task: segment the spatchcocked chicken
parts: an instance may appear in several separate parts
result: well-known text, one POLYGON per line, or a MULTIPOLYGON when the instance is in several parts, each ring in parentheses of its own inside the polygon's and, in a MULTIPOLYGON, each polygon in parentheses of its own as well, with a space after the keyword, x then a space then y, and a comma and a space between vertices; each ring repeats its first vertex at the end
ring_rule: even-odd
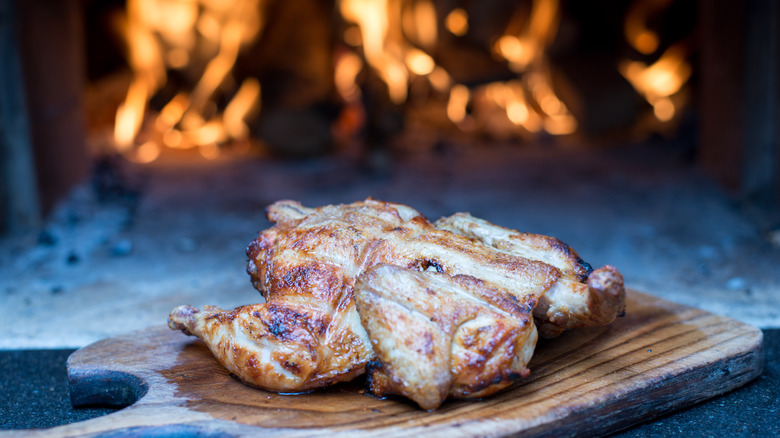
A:
POLYGON ((355 378, 369 370, 369 389, 376 395, 399 394, 411 398, 426 410, 438 407, 446 398, 473 398, 487 396, 508 386, 529 373, 527 366, 536 344, 537 326, 541 335, 551 337, 567 329, 608 324, 624 311, 625 292, 621 275, 614 267, 606 266, 594 271, 570 247, 554 238, 509 230, 461 212, 433 224, 411 207, 370 199, 350 204, 307 208, 294 201, 280 201, 268 207, 268 217, 276 225, 262 232, 247 248, 248 269, 253 284, 263 295, 266 302, 224 310, 209 305, 202 309, 179 305, 169 316, 170 327, 201 338, 224 366, 247 384, 282 393, 300 392, 355 378))

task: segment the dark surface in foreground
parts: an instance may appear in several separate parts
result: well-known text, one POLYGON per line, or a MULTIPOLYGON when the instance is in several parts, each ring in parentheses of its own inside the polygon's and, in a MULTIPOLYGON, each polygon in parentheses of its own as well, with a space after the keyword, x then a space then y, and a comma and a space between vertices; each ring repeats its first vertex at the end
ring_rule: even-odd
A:
MULTIPOLYGON (((614 436, 635 437, 662 437, 674 435, 707 436, 780 436, 780 329, 763 330, 765 338, 765 371, 760 377, 741 388, 692 407, 635 427, 614 436)), ((75 350, 65 349, 61 350, 16 350, 0 351, 0 375, 4 376, 0 382, 0 429, 15 429, 46 428, 81 421, 115 412, 115 409, 99 407, 73 408, 70 402, 65 364, 68 356, 75 350)))

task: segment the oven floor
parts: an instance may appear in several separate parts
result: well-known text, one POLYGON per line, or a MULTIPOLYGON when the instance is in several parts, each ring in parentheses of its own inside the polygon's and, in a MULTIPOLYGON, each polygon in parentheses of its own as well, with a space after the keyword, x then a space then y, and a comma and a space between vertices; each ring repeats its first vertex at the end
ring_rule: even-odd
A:
POLYGON ((748 212, 693 166, 680 149, 646 143, 641 146, 596 150, 500 145, 474 147, 444 142, 427 151, 388 154, 370 169, 349 157, 286 161, 257 156, 210 161, 188 157, 175 161, 169 156, 144 167, 121 162, 118 168, 106 166, 62 203, 41 230, 0 240, 0 333, 0 349, 75 348, 117 334, 165 323, 169 311, 179 304, 233 306, 261 301, 245 271, 245 246, 269 225, 263 207, 278 199, 296 199, 309 206, 357 201, 369 197, 412 205, 432 220, 464 210, 503 226, 558 237, 576 249, 583 259, 595 266, 612 263, 624 273, 627 286, 766 328, 780 328, 780 231, 762 232, 748 212))

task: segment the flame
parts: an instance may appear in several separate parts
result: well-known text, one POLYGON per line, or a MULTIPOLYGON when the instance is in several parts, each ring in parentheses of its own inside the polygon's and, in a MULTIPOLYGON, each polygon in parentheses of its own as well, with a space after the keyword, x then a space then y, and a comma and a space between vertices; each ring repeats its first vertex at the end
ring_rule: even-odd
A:
POLYGON ((526 98, 525 86, 519 79, 506 82, 493 82, 484 87, 484 94, 486 98, 500 108, 504 110, 507 118, 512 124, 519 126, 531 133, 536 133, 542 130, 543 126, 543 122, 541 116, 535 111, 526 98))
POLYGON ((447 107, 447 115, 453 122, 458 123, 462 122, 466 116, 466 110, 470 97, 470 91, 466 86, 458 84, 452 87, 447 107))
POLYGON ((337 90, 344 100, 348 102, 357 101, 362 93, 357 85, 357 76, 363 68, 363 62, 360 57, 352 52, 347 52, 342 54, 336 59, 334 75, 334 82, 337 90))
POLYGON ((201 154, 210 158, 218 156, 208 145, 248 138, 245 117, 258 107, 261 85, 253 78, 245 79, 220 115, 216 99, 228 80, 232 81, 231 72, 242 47, 256 38, 264 24, 261 14, 261 0, 128 0, 125 33, 128 49, 128 60, 133 76, 126 98, 117 111, 114 135, 117 151, 128 152, 132 149, 144 122, 149 100, 166 83, 168 69, 188 69, 203 72, 192 90, 181 90, 167 103, 153 120, 158 140, 153 149, 149 141, 138 147, 132 158, 140 162, 151 162, 160 155, 159 144, 174 148, 201 146, 201 154), (203 59, 209 60, 205 65, 196 64, 203 59))
POLYGON ((125 101, 118 106, 114 132, 114 136, 118 151, 123 152, 127 151, 133 146, 133 141, 141 126, 147 103, 149 92, 147 84, 140 78, 136 78, 130 85, 125 101))
POLYGON ((401 103, 405 101, 407 96, 407 88, 408 74, 401 58, 397 56, 398 49, 388 39, 389 17, 391 13, 391 6, 398 6, 387 1, 389 0, 343 0, 340 5, 340 9, 344 18, 358 25, 360 29, 364 55, 368 64, 372 66, 387 85, 390 99, 395 103, 401 103))
MULTIPOLYGON (((626 60, 620 63, 618 67, 619 72, 628 80, 637 92, 642 95, 653 108, 653 112, 657 120, 664 122, 672 120, 678 109, 674 101, 671 97, 679 92, 691 76, 692 67, 686 60, 687 51, 684 43, 677 43, 663 52, 656 62, 648 66, 644 62, 626 60)), ((660 38, 655 32, 647 28, 646 24, 652 15, 667 8, 672 0, 637 0, 631 6, 627 13, 624 25, 624 32, 626 39, 631 46, 639 52, 645 55, 649 55, 656 52, 660 44, 660 38)))
POLYGON ((685 58, 686 50, 681 43, 668 48, 655 63, 650 65, 637 61, 624 61, 619 66, 619 71, 631 84, 653 107, 656 117, 661 121, 667 121, 672 119, 676 111, 674 103, 669 97, 678 92, 691 76, 692 68, 685 58))
POLYGON ((259 107, 261 90, 260 84, 258 80, 254 78, 248 78, 243 83, 231 101, 226 107, 223 114, 223 121, 225 130, 228 136, 234 139, 247 139, 249 135, 249 129, 245 122, 247 116, 259 107))
POLYGON ((432 72, 427 76, 429 81, 435 90, 442 93, 447 92, 452 86, 452 79, 447 71, 443 68, 439 66, 435 66, 432 72))
POLYGON ((408 39, 426 49, 432 49, 437 41, 437 20, 435 7, 430 0, 421 0, 414 3, 409 7, 403 8, 403 18, 402 25, 404 33, 408 39))
POLYGON ((457 36, 464 36, 468 31, 469 26, 468 21, 468 12, 461 8, 456 8, 449 13, 445 19, 445 26, 448 31, 457 36))
MULTIPOLYGON (((360 33, 360 38, 356 38, 350 33, 345 32, 345 41, 351 45, 360 40, 365 61, 382 81, 387 85, 389 99, 397 105, 407 101, 409 82, 416 76, 427 76, 436 72, 437 78, 431 81, 442 85, 445 81, 440 68, 426 51, 434 47, 438 37, 436 12, 433 2, 429 0, 420 0, 413 3, 408 3, 401 0, 340 0, 339 11, 345 20, 356 25, 360 33)), ((351 86, 342 83, 341 88, 346 89, 351 86)))
POLYGON ((435 61, 426 53, 418 49, 412 49, 407 54, 405 59, 408 69, 413 73, 420 76, 428 75, 435 69, 435 61))
POLYGON ((578 126, 577 120, 553 89, 549 63, 545 56, 545 49, 552 41, 556 34, 560 17, 558 0, 534 0, 528 20, 522 23, 512 20, 507 29, 514 29, 514 33, 508 31, 497 40, 494 46, 495 52, 508 62, 509 67, 512 71, 523 74, 523 80, 490 84, 486 90, 486 97, 505 110, 509 121, 531 133, 535 133, 543 130, 553 135, 564 135, 574 133, 578 126))
POLYGON ((135 153, 134 160, 139 163, 148 163, 153 161, 157 159, 160 154, 160 148, 155 142, 151 141, 147 141, 137 149, 135 153))
POLYGON ((205 71, 192 92, 191 99, 190 111, 202 112, 205 106, 210 100, 211 96, 222 83, 232 68, 238 56, 238 51, 241 41, 241 24, 235 21, 229 21, 223 28, 219 39, 220 47, 217 56, 208 63, 205 71))
POLYGON ((658 48, 660 43, 660 39, 657 33, 647 28, 646 23, 652 14, 667 8, 672 0, 640 0, 632 3, 626 15, 624 23, 624 34, 626 39, 632 47, 642 54, 647 55, 654 53, 658 48))
POLYGON ((559 20, 559 0, 534 0, 529 18, 522 31, 516 34, 507 33, 497 40, 495 47, 496 52, 509 62, 510 68, 516 72, 522 72, 532 63, 538 60, 543 55, 545 47, 549 45, 556 34, 559 20))

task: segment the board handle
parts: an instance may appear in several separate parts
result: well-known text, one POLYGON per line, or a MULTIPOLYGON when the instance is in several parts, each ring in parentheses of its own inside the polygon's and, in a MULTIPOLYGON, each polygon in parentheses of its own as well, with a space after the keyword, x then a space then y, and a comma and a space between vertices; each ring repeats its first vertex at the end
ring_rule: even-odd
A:
POLYGON ((92 406, 126 407, 133 404, 145 395, 148 390, 148 384, 141 378, 129 373, 107 370, 78 370, 68 367, 68 375, 71 403, 73 407, 92 406))

